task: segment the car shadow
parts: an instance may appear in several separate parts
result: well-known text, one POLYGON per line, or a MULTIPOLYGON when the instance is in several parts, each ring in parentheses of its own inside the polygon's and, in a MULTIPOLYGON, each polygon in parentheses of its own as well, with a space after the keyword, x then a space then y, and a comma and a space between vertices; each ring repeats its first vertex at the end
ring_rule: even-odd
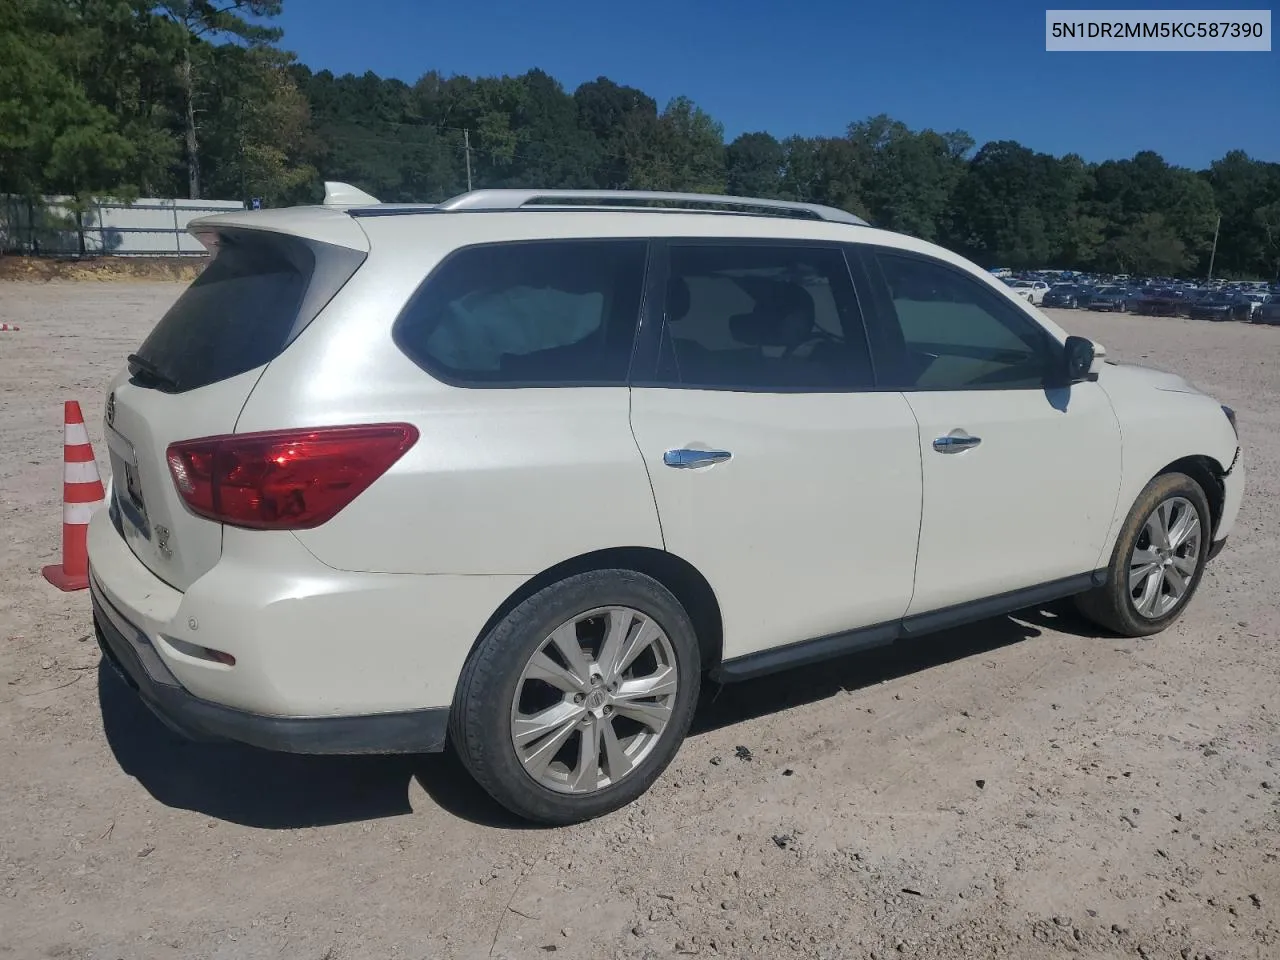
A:
POLYGON ((1044 628, 1062 630, 1068 617, 1047 606, 1044 610, 1028 610, 902 641, 748 681, 723 685, 707 684, 690 732, 691 737, 752 719, 857 690, 992 651, 1041 635, 1044 628))
MULTIPOLYGON (((539 829, 505 810, 475 783, 452 750, 429 756, 303 756, 274 753, 243 745, 192 742, 167 729, 105 663, 99 669, 99 694, 106 738, 120 766, 159 802, 243 825, 271 829, 303 828, 411 814, 410 783, 415 779, 433 803, 449 814, 490 828, 516 830, 539 829)), ((1098 630, 1074 613, 1069 604, 1052 604, 732 685, 705 684, 689 736, 699 736, 745 721, 993 651, 1038 636, 1045 628, 1083 637, 1098 637, 1098 630)))
POLYGON ((122 770, 134 778, 160 803, 243 825, 271 829, 311 827, 409 814, 408 783, 421 758, 410 756, 307 756, 276 753, 241 744, 193 742, 165 727, 104 660, 98 671, 99 702, 107 742, 122 770))

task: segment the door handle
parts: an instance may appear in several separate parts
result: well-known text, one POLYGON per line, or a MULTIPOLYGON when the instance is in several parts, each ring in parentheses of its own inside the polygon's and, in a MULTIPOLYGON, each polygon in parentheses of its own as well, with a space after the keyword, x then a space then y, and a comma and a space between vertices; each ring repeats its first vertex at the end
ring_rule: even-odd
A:
POLYGON ((728 461, 733 457, 729 451, 713 450, 673 449, 666 451, 663 456, 664 465, 679 469, 688 469, 712 465, 728 461))
POLYGON ((932 444, 935 451, 943 453, 957 453, 976 446, 981 443, 981 438, 967 435, 949 435, 936 438, 932 444))

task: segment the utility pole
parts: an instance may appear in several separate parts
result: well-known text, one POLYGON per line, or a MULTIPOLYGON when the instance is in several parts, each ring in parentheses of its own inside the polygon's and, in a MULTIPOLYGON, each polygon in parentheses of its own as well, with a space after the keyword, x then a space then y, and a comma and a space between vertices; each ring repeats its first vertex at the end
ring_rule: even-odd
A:
POLYGON ((469 193, 472 189, 471 154, 471 147, 469 137, 469 129, 464 129, 464 143, 466 167, 467 187, 469 193))
POLYGON ((1215 226, 1215 230, 1208 273, 1208 282, 1212 282, 1214 264, 1216 257, 1216 249, 1218 242, 1219 232, 1221 220, 1221 215, 1219 215, 1215 226))

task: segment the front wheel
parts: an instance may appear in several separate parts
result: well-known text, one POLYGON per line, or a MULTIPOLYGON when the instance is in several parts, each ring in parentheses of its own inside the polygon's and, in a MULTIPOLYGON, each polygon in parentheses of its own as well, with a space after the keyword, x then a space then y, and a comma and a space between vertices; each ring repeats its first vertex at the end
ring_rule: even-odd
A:
POLYGON ((1147 485, 1135 503, 1119 535, 1108 570, 1108 583, 1076 597, 1077 608, 1089 619, 1120 634, 1135 637, 1160 633, 1180 616, 1200 583, 1210 547, 1211 516, 1204 490, 1185 474, 1171 473, 1158 476, 1147 485))
POLYGON ((465 766, 487 792, 515 814, 541 823, 564 824, 590 819, 624 806, 645 792, 674 756, 690 725, 700 686, 700 654, 692 623, 680 602, 656 580, 631 570, 604 570, 573 576, 543 589, 513 609, 481 641, 464 666, 451 716, 451 738, 465 766))

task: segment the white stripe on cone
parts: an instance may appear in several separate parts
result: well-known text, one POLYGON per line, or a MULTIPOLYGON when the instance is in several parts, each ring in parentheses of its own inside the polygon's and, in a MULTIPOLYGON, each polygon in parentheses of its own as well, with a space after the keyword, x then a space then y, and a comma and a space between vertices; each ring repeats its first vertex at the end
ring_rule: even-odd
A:
POLYGON ((100 481, 100 475, 95 461, 79 462, 69 462, 64 462, 64 483, 84 483, 100 481))
POLYGON ((88 525, 96 508, 101 504, 100 503, 63 503, 63 523, 70 525, 88 525))
POLYGON ((88 445, 90 440, 84 423, 66 423, 64 429, 64 444, 68 446, 88 445))

